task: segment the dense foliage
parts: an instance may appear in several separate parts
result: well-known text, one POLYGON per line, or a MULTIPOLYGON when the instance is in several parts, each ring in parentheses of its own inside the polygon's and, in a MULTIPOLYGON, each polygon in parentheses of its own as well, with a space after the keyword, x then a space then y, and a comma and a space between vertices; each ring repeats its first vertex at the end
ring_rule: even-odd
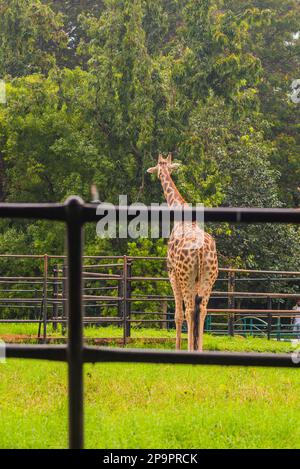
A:
MULTIPOLYGON (((160 202, 163 197, 159 181, 145 175, 146 168, 152 165, 159 151, 172 153, 184 165, 175 177, 179 189, 189 202, 202 202, 208 206, 250 206, 295 207, 299 206, 300 142, 299 129, 300 105, 290 100, 291 84, 300 74, 300 6, 297 0, 114 0, 70 2, 31 0, 0 0, 0 78, 7 82, 7 104, 0 107, 0 201, 61 201, 74 192, 89 201, 91 183, 97 184, 101 200, 117 203, 119 194, 128 194, 129 202, 160 202)), ((264 268, 300 269, 299 230, 292 226, 236 227, 222 225, 209 227, 214 230, 223 265, 264 268)), ((30 223, 1 220, 0 252, 62 253, 63 245, 63 228, 49 229, 49 224, 40 222, 30 223)), ((161 255, 165 250, 161 243, 143 240, 129 243, 97 239, 94 227, 87 227, 87 250, 88 254, 138 252, 161 255)))

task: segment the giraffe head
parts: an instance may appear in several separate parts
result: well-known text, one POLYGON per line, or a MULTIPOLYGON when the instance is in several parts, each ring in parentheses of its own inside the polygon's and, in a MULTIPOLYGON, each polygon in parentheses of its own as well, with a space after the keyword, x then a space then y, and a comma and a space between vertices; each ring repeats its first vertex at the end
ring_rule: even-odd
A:
POLYGON ((158 164, 154 167, 150 167, 147 171, 149 173, 156 173, 159 178, 161 173, 163 171, 168 171, 169 174, 180 166, 180 163, 173 163, 172 161, 172 157, 171 153, 169 153, 167 158, 164 158, 162 154, 159 154, 158 160, 158 164))

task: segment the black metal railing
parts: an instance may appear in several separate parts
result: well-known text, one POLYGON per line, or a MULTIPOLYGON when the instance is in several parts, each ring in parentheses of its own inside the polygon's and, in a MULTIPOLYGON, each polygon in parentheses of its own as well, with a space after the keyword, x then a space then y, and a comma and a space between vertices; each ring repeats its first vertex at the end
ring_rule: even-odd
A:
MULTIPOLYGON (((174 300, 166 271, 166 257, 132 256, 83 256, 83 321, 85 326, 96 326, 112 324, 123 330, 123 346, 129 341, 132 328, 151 327, 166 329, 175 328, 174 307, 174 300), (154 267, 155 276, 150 276, 154 267), (151 294, 147 294, 147 290, 151 289, 151 294)), ((294 326, 294 317, 300 313, 290 308, 300 296, 300 272, 220 268, 219 275, 209 301, 205 331, 215 334, 244 335, 262 336, 277 339, 298 337, 299 333, 294 326)), ((0 324, 37 324, 37 340, 41 342, 56 341, 61 342, 65 339, 67 318, 66 309, 66 256, 40 255, 0 254, 0 324), (8 276, 19 270, 28 275, 8 276), (62 336, 58 336, 58 324, 61 328, 62 336), (51 336, 49 325, 56 336, 51 336)), ((21 341, 34 340, 34 334, 31 329, 29 336, 20 327, 16 339, 21 341)), ((10 341, 15 340, 9 329, 10 341)), ((110 339, 107 335, 105 342, 110 339)), ((89 337, 90 343, 94 339, 89 337)))
MULTIPOLYGON (((82 307, 83 303, 82 284, 83 258, 82 254, 83 246, 83 227, 86 222, 96 221, 100 218, 96 213, 95 205, 85 204, 79 197, 71 197, 63 204, 0 204, 0 218, 22 218, 55 220, 65 222, 67 226, 67 289, 68 339, 67 346, 41 345, 8 345, 6 349, 6 357, 55 360, 68 362, 69 433, 69 448, 82 448, 84 444, 83 395, 83 365, 87 362, 127 362, 222 365, 295 367, 299 366, 298 360, 292 360, 291 354, 275 354, 215 352, 204 353, 174 352, 145 350, 111 349, 88 347, 83 344, 83 322, 82 307)), ((262 222, 281 223, 300 223, 300 211, 292 209, 269 209, 222 208, 204 210, 205 221, 243 223, 258 223, 262 222)), ((174 220, 175 210, 165 209, 158 207, 154 210, 158 213, 160 222, 163 211, 167 210, 170 214, 170 220, 174 220)), ((129 221, 136 216, 127 214, 127 207, 116 207, 117 216, 125 212, 129 221)), ((192 220, 196 219, 196 209, 191 209, 192 220)), ((151 210, 147 214, 151 218, 151 210)))

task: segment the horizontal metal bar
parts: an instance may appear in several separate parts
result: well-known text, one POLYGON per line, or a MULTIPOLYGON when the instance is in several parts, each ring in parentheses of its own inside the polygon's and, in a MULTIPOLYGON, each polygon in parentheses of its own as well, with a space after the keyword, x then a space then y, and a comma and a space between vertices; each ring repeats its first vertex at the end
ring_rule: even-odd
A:
POLYGON ((243 314, 247 314, 249 313, 253 315, 261 314, 265 315, 269 313, 272 313, 272 315, 286 315, 284 314, 290 315, 294 315, 299 316, 299 311, 293 310, 289 310, 267 309, 235 309, 225 308, 221 309, 213 308, 208 308, 207 311, 211 313, 218 313, 243 314))
POLYGON ((13 309, 17 308, 18 309, 37 309, 37 307, 36 305, 20 304, 6 304, 4 305, 0 304, 0 308, 13 309))
MULTIPOLYGON (((248 277, 250 278, 244 277, 246 278, 240 278, 236 277, 235 280, 235 282, 239 282, 258 281, 268 281, 272 282, 276 281, 280 281, 284 282, 289 281, 300 281, 300 276, 299 278, 295 277, 258 277, 254 278, 248 277)), ((222 279, 216 279, 219 280, 224 281, 228 281, 227 277, 222 279)))
MULTIPOLYGON (((292 275, 296 275, 300 276, 300 272, 298 271, 265 270, 246 269, 226 268, 219 268, 219 272, 251 273, 271 274, 292 275)), ((136 261, 141 260, 157 261, 158 260, 165 261, 168 259, 166 257, 144 256, 127 256, 128 260, 136 261)), ((43 259, 44 255, 11 254, 0 254, 0 258, 33 258, 43 259)), ((84 259, 123 259, 123 256, 83 256, 84 259)), ((62 255, 47 255, 49 259, 66 259, 66 256, 62 255)), ((24 279, 34 278, 36 279, 40 277, 21 277, 13 277, 11 278, 24 279)), ((219 278, 218 281, 227 281, 227 278, 219 278)), ((120 263, 115 265, 121 267, 124 265, 120 263)), ((251 279, 237 279, 235 280, 253 280, 251 279)), ((263 280, 262 278, 256 280, 263 280)), ((1 279, 6 277, 0 277, 1 279)), ((272 277, 270 280, 274 280, 272 277)))
POLYGON ((41 298, 0 298, 0 301, 4 303, 39 303, 41 302, 41 298))
MULTIPOLYGON (((242 269, 224 268, 220 268, 219 271, 227 272, 244 273, 255 273, 260 274, 258 273, 266 274, 270 274, 293 275, 300 275, 300 272, 298 271, 291 271, 271 270, 260 270, 242 269)), ((269 279, 272 280, 272 278, 269 279)))
POLYGON ((291 354, 253 353, 214 352, 187 352, 183 351, 179 352, 160 351, 145 349, 138 350, 136 349, 119 349, 88 347, 84 347, 84 362, 116 362, 176 364, 211 365, 246 366, 299 367, 300 363, 295 363, 292 359, 291 354))
MULTIPOLYGON (((133 297, 127 298, 127 301, 132 302, 153 302, 170 301, 175 301, 173 296, 160 296, 144 297, 140 296, 142 297, 133 297)), ((236 295, 230 295, 226 296, 226 295, 220 297, 217 295, 215 296, 211 295, 210 300, 221 298, 225 299, 229 296, 233 296, 238 299, 249 298, 250 300, 255 298, 260 299, 265 299, 269 297, 269 295, 263 296, 265 295, 260 295, 257 297, 251 297, 251 295, 241 296, 239 298, 238 294, 236 295)), ((294 296, 287 296, 286 298, 300 298, 300 294, 287 294, 290 295, 296 295, 294 296)), ((278 295, 280 296, 276 296, 273 298, 284 298, 286 297, 278 295)))
MULTIPOLYGON (((272 278, 268 277, 269 278, 236 278, 235 280, 236 282, 255 281, 295 281, 300 280, 300 278, 275 278, 277 277, 272 278)), ((128 280, 133 282, 140 281, 169 281, 169 277, 149 277, 135 276, 131 276, 133 277, 128 277, 128 280)), ((219 278, 215 281, 219 281, 226 282, 229 280, 226 278, 219 278)))
MULTIPOLYGON (((34 324, 46 322, 47 324, 58 323, 66 323, 68 319, 58 318, 50 318, 45 321, 42 319, 18 319, 14 318, 16 319, 0 319, 0 324, 34 324)), ((124 318, 116 317, 102 317, 98 318, 88 317, 84 317, 83 322, 87 324, 97 324, 111 322, 111 323, 116 322, 122 322, 124 318)))
MULTIPOLYGON (((94 300, 105 301, 111 301, 116 302, 121 301, 124 299, 120 297, 111 296, 107 296, 91 295, 84 295, 83 298, 84 301, 94 300)), ((58 299, 52 300, 53 302, 57 301, 61 302, 62 301, 67 301, 67 298, 62 298, 62 294, 58 294, 58 299)), ((49 298, 49 301, 51 301, 51 298, 49 298)), ((1 297, 0 299, 1 301, 1 297)))
MULTIPOLYGON (((25 290, 17 289, 0 289, 0 293, 13 293, 17 292, 18 293, 36 293, 44 291, 41 289, 23 289, 25 290)), ((110 288, 109 286, 108 288, 110 288)))
MULTIPOLYGON (((25 324, 29 324, 42 323, 43 321, 43 319, 37 320, 39 319, 1 319, 0 317, 0 324, 4 324, 9 323, 7 324, 13 323, 11 324, 16 324, 20 323, 20 324, 24 323, 25 324)), ((49 320, 48 322, 50 322, 49 320)), ((52 320, 51 322, 53 322, 52 320)))
MULTIPOLYGON (((183 351, 179 352, 161 351, 145 349, 131 349, 83 347, 83 356, 84 362, 120 362, 143 363, 178 364, 209 365, 246 366, 288 367, 299 367, 300 363, 293 362, 291 354, 253 353, 215 352, 187 352, 183 351)), ((7 358, 43 359, 47 360, 66 361, 67 357, 67 350, 65 346, 33 345, 12 345, 8 344, 6 347, 6 354, 7 358)))
POLYGON ((0 254, 0 259, 3 258, 15 258, 20 259, 18 258, 24 259, 22 258, 29 259, 44 259, 44 253, 43 255, 39 255, 17 254, 0 254))
MULTIPOLYGON (((188 208, 184 211, 194 222, 200 214, 204 213, 204 221, 209 222, 255 223, 300 223, 300 211, 296 209, 268 208, 241 208, 237 207, 229 208, 188 208)), ((44 219, 62 221, 66 221, 68 202, 64 204, 56 203, 0 203, 0 218, 17 218, 44 219)), ((97 209, 98 205, 85 203, 80 203, 80 215, 77 220, 80 222, 88 222, 97 221, 105 215, 97 215, 97 209)), ((162 206, 155 207, 151 206, 144 209, 149 221, 154 214, 156 220, 164 214, 168 214, 171 221, 174 221, 175 214, 181 212, 181 210, 162 206)), ((128 206, 115 206, 114 208, 117 219, 126 217, 129 222, 136 217, 135 213, 128 214, 128 206)), ((136 213, 140 213, 143 209, 139 208, 136 213)))
MULTIPOLYGON (((38 255, 34 255, 24 254, 26 255, 20 254, 14 254, 6 253, 8 254, 3 253, 5 254, 0 254, 0 259, 3 258, 26 258, 33 259, 37 258, 40 259, 44 259, 45 254, 38 255)), ((123 259, 123 256, 108 256, 110 255, 104 256, 99 256, 85 255, 84 254, 83 259, 123 259)), ((50 259, 60 259, 62 260, 67 259, 67 255, 56 255, 46 254, 49 260, 50 259)), ((123 264, 118 264, 121 265, 123 264)))
MULTIPOLYGON (((23 276, 17 277, 6 277, 2 276, 4 277, 0 277, 1 280, 16 280, 14 281, 25 280, 29 282, 27 283, 32 283, 29 281, 36 281, 40 280, 43 281, 44 279, 44 277, 21 277, 23 276)), ((38 283, 40 283, 39 281, 38 283)))
MULTIPOLYGON (((229 297, 252 298, 300 298, 300 293, 282 293, 260 292, 244 292, 236 291, 232 292, 226 291, 212 291, 210 298, 217 298, 221 296, 225 298, 229 297)), ((128 301, 140 301, 159 300, 163 299, 167 300, 173 298, 170 296, 164 296, 166 297, 152 295, 152 296, 139 296, 128 298, 128 301)))
POLYGON ((66 221, 66 205, 58 203, 0 203, 0 218, 4 218, 39 219, 43 219, 61 221, 66 221))
POLYGON ((123 266, 123 264, 121 263, 115 263, 111 264, 97 264, 85 265, 84 264, 83 269, 88 268, 104 268, 117 267, 122 268, 123 266))
POLYGON ((23 345, 7 344, 5 348, 7 358, 38 359, 56 361, 67 361, 67 350, 66 346, 60 346, 38 345, 23 345))
MULTIPOLYGON (((193 222, 203 214, 205 222, 221 222, 244 223, 300 223, 300 211, 296 209, 266 208, 241 208, 237 207, 229 208, 225 207, 217 208, 204 208, 186 208, 185 213, 193 222)), ((137 214, 143 211, 149 220, 154 216, 155 220, 160 219, 167 214, 173 222, 176 214, 182 213, 181 209, 172 208, 161 206, 152 207, 138 208, 137 214)), ((96 213, 97 205, 93 204, 83 204, 82 209, 82 222, 90 222, 99 220, 102 217, 96 213)), ((128 206, 115 206, 114 209, 117 220, 122 219, 132 220, 137 216, 134 213, 128 214, 128 206)))

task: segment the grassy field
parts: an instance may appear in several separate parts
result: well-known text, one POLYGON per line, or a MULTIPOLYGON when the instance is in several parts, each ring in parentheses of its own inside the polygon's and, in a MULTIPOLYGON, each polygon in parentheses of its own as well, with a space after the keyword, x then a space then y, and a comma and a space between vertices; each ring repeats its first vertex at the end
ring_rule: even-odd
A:
MULTIPOLYGON (((92 448, 300 448, 300 387, 299 370, 227 367, 127 364, 98 364, 85 366, 85 396, 86 446, 92 448)), ((12 359, 0 366, 0 411, 1 417, 0 448, 61 448, 67 446, 66 364, 12 359)), ((228 350, 289 351, 291 344, 259 339, 221 338, 205 335, 205 349, 228 350)))
MULTIPOLYGON (((273 339, 269 341, 266 339, 257 339, 250 336, 246 338, 239 336, 233 338, 226 336, 214 336, 209 334, 205 334, 204 347, 207 350, 249 351, 268 352, 292 352, 294 348, 291 342, 278 341, 273 339)), ((131 338, 140 340, 135 344, 130 344, 130 347, 138 347, 149 346, 147 339, 151 338, 158 339, 170 339, 165 343, 160 343, 158 347, 165 348, 174 348, 175 334, 175 329, 170 330, 150 328, 137 328, 131 327, 131 338)), ((0 324, 0 338, 5 340, 6 336, 21 335, 37 337, 37 324, 0 324)), ((102 327, 88 326, 84 328, 84 335, 87 339, 92 338, 105 338, 118 339, 123 337, 123 330, 121 327, 111 326, 102 327)), ((57 331, 53 331, 51 324, 48 329, 49 336, 54 337, 60 337, 62 336, 60 327, 57 331)), ((183 341, 182 348, 187 349, 187 333, 182 334, 183 341)))

